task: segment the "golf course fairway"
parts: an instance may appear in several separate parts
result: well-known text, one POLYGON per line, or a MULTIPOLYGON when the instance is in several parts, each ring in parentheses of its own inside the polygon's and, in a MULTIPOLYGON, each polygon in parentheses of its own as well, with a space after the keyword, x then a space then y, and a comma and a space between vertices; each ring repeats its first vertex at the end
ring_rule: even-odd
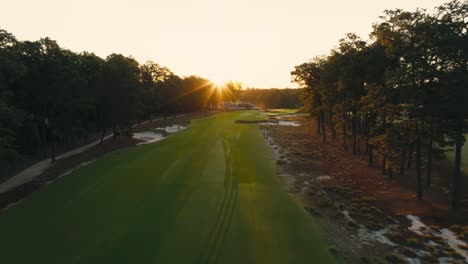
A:
POLYGON ((29 196, 22 202, 0 216, 0 262, 7 264, 19 264, 126 263, 267 263, 334 263, 338 260, 331 252, 326 238, 315 221, 288 193, 278 180, 272 153, 256 124, 235 124, 236 119, 252 119, 265 118, 265 114, 257 111, 235 111, 215 114, 209 117, 192 120, 188 129, 172 135, 160 142, 124 149, 105 156, 89 165, 77 170, 29 196))

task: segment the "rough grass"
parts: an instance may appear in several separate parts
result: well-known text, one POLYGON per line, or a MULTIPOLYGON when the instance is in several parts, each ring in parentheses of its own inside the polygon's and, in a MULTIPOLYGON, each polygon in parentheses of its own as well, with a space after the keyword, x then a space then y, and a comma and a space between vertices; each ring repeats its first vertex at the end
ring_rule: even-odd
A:
POLYGON ((337 260, 320 228, 307 212, 288 195, 276 177, 276 169, 271 151, 264 141, 257 125, 242 125, 233 123, 244 113, 252 113, 248 118, 257 119, 265 115, 258 111, 239 111, 219 114, 193 121, 189 129, 170 136, 163 141, 122 150, 106 156, 90 165, 78 170, 35 193, 0 217, 0 243, 2 263, 235 263, 333 263, 337 260))

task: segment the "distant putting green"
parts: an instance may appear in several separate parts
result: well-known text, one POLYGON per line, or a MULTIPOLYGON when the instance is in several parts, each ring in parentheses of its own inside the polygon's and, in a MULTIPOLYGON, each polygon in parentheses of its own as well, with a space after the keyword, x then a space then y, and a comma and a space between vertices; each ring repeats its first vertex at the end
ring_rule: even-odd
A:
POLYGON ((299 109, 268 109, 269 113, 270 112, 281 114, 292 114, 296 113, 301 110, 299 109))
POLYGON ((255 124, 234 124, 235 119, 257 119, 265 116, 260 111, 238 111, 218 114, 210 117, 194 120, 188 129, 173 135, 160 142, 126 149, 112 154, 74 172, 33 194, 21 203, 0 216, 0 233, 1 263, 69 264, 76 263, 249 263, 334 263, 338 260, 330 253, 327 240, 315 221, 285 190, 276 177, 276 169, 272 154, 255 124))

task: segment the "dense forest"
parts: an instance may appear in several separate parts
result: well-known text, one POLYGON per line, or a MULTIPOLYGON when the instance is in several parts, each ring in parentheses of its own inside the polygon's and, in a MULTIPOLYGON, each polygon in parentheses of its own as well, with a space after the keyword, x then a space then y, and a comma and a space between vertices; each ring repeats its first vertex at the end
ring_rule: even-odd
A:
POLYGON ((207 79, 196 76, 180 77, 167 68, 151 61, 140 64, 133 58, 118 54, 112 54, 104 59, 90 52, 76 53, 61 47, 56 41, 46 38, 35 41, 19 41, 10 33, 0 28, 0 165, 2 169, 0 177, 27 160, 49 156, 54 160, 57 153, 68 148, 81 144, 97 137, 103 139, 106 133, 113 133, 115 137, 128 132, 132 125, 142 121, 159 117, 204 111, 217 110, 221 101, 245 101, 269 108, 296 108, 300 105, 299 90, 261 89, 252 89, 242 90, 242 83, 230 81, 219 87, 207 79))
POLYGON ((301 92, 302 93, 301 89, 264 89, 248 88, 243 90, 240 96, 240 100, 247 102, 252 103, 263 109, 268 108, 272 109, 287 108, 292 109, 299 108, 303 105, 300 99, 301 92))
POLYGON ((435 156, 450 148, 455 149, 452 205, 455 210, 460 203, 461 159, 461 149, 465 141, 464 136, 468 129, 468 76, 467 72, 468 56, 468 38, 467 33, 468 1, 452 1, 438 7, 433 14, 423 10, 408 12, 400 9, 385 11, 381 22, 374 24, 369 41, 363 40, 354 34, 347 34, 328 55, 316 57, 308 62, 298 65, 292 73, 294 81, 305 87, 302 99, 306 110, 317 119, 317 132, 325 142, 330 137, 334 140, 341 140, 343 147, 358 155, 367 155, 369 167, 375 164, 377 157, 381 157, 382 171, 391 178, 397 172, 401 175, 405 174, 405 170, 414 162, 417 178, 417 199, 423 199, 424 188, 430 188, 432 164, 435 156))
POLYGON ((140 65, 134 58, 112 53, 105 60, 89 52, 76 53, 60 47, 56 41, 46 38, 35 41, 18 41, 12 34, 0 29, 0 164, 3 172, 16 164, 18 160, 39 155, 52 155, 53 160, 57 151, 65 147, 83 143, 92 135, 104 136, 105 133, 113 132, 115 136, 123 133, 134 124, 151 118, 216 109, 220 100, 235 100, 241 87, 236 83, 230 81, 222 91, 208 80, 197 76, 179 77, 166 68, 151 61, 140 65))

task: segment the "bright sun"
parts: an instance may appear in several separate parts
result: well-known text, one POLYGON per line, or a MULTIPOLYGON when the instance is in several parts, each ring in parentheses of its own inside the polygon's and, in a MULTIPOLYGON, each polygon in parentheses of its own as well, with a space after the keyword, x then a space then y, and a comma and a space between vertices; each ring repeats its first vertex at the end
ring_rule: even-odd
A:
POLYGON ((214 88, 217 90, 222 90, 223 89, 225 85, 224 84, 214 83, 214 88))
POLYGON ((224 87, 227 82, 226 80, 219 76, 213 76, 210 78, 208 78, 214 85, 217 89, 220 89, 224 87))
POLYGON ((217 81, 213 80, 211 81, 212 83, 214 88, 218 90, 220 90, 224 88, 226 83, 225 81, 217 81))

